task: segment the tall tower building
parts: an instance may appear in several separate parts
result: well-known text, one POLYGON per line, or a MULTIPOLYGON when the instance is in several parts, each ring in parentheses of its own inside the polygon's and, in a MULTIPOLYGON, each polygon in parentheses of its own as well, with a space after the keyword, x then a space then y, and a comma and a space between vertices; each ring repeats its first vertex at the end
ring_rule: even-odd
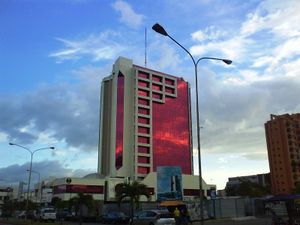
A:
POLYGON ((115 177, 130 177, 133 179, 142 179, 152 172, 156 172, 158 166, 180 166, 183 174, 191 175, 193 172, 192 149, 191 117, 190 108, 190 91, 189 84, 181 78, 159 72, 138 66, 133 64, 131 60, 120 57, 113 66, 112 74, 103 79, 101 90, 100 133, 99 141, 98 172, 106 176, 115 177))
POLYGON ((265 123, 265 128, 269 162, 270 170, 271 182, 272 194, 291 194, 296 185, 296 184, 300 182, 300 113, 289 115, 290 114, 279 115, 271 115, 271 120, 265 123))

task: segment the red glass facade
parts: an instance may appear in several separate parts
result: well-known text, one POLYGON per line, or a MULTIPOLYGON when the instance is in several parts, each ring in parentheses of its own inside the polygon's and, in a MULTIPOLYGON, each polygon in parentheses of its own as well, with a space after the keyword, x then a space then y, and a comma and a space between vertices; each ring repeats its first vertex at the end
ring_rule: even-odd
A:
MULTIPOLYGON (((156 171, 157 166, 180 166, 183 174, 192 174, 191 156, 190 147, 191 146, 190 139, 190 125, 189 102, 189 92, 188 83, 183 80, 178 78, 177 81, 177 97, 175 98, 166 96, 165 103, 153 102, 152 111, 153 152, 153 170, 156 171)), ((165 79, 170 84, 174 84, 172 80, 165 79)))
POLYGON ((138 67, 137 108, 138 113, 137 120, 138 124, 137 129, 137 151, 138 155, 137 160, 138 165, 137 170, 138 174, 147 174, 152 171, 156 171, 158 166, 180 166, 183 174, 192 174, 191 144, 189 93, 189 85, 183 79, 159 73, 145 69, 141 70, 138 67), (153 166, 150 172, 151 157, 153 166), (152 148, 152 155, 148 156, 143 155, 151 153, 152 148))
POLYGON ((98 194, 103 194, 104 192, 104 188, 103 186, 91 185, 57 185, 59 186, 54 186, 54 194, 67 193, 81 193, 98 194))
POLYGON ((135 79, 126 73, 125 77, 120 71, 117 78, 117 97, 116 120, 116 133, 115 164, 115 168, 121 172, 125 171, 133 165, 125 165, 123 160, 124 154, 133 154, 134 158, 134 165, 137 176, 143 177, 152 171, 156 172, 158 166, 180 166, 183 174, 192 174, 191 135, 189 88, 189 84, 180 78, 139 67, 133 66, 136 73, 135 79), (134 124, 128 123, 127 118, 124 118, 125 115, 133 116, 134 124), (134 152, 129 151, 124 152, 124 144, 133 148, 134 152), (129 131, 131 133, 126 133, 126 137, 132 134, 131 138, 124 140, 123 133, 129 131), (119 170, 124 165, 124 170, 119 170), (125 88, 130 88, 130 90, 125 90, 125 88))
POLYGON ((123 161, 123 139, 124 119, 124 76, 121 74, 119 74, 117 84, 117 106, 116 125, 116 150, 115 155, 116 159, 115 164, 117 170, 121 167, 122 167, 123 161))

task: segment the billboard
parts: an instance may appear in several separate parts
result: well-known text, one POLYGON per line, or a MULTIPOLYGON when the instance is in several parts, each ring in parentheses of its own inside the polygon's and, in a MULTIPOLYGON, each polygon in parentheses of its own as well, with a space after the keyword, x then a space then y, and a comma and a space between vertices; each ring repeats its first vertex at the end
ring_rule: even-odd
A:
POLYGON ((161 166, 157 167, 157 199, 160 203, 160 201, 173 200, 181 200, 183 199, 182 188, 182 174, 181 167, 171 166, 161 166))

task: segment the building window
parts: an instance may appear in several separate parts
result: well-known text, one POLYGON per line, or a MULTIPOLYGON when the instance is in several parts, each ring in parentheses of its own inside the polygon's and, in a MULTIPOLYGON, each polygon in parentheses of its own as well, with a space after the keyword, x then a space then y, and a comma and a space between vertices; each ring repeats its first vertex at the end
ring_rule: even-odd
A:
POLYGON ((149 79, 149 74, 141 71, 139 71, 138 77, 146 79, 149 79))
POLYGON ((138 163, 149 164, 150 162, 150 158, 148 157, 142 156, 138 156, 138 163))
POLYGON ((143 127, 139 126, 138 129, 138 133, 145 134, 149 134, 150 133, 150 129, 146 127, 143 127))
POLYGON ((175 94, 175 89, 170 87, 165 87, 165 91, 166 93, 175 94))
POLYGON ((154 75, 152 75, 152 80, 156 82, 162 82, 162 77, 154 75))
POLYGON ((150 142, 150 138, 148 137, 138 136, 138 142, 140 143, 149 144, 150 142))
POLYGON ((149 82, 140 80, 138 82, 138 86, 143 87, 148 87, 149 89, 149 82))
POLYGON ((152 98, 153 98, 157 99, 162 100, 163 96, 162 94, 156 93, 153 92, 152 94, 152 98))
POLYGON ((162 91, 162 86, 161 85, 153 84, 152 85, 152 90, 161 91, 162 91))
POLYGON ((150 105, 150 101, 146 99, 138 98, 138 104, 143 105, 149 106, 150 105))
POLYGON ((141 174, 148 174, 150 172, 150 168, 146 167, 138 166, 138 173, 141 174))
POLYGON ((142 153, 149 154, 150 152, 150 148, 145 146, 138 146, 138 153, 142 153))
POLYGON ((138 91, 138 95, 140 96, 144 96, 149 97, 150 93, 149 95, 149 91, 140 89, 138 91))
POLYGON ((167 85, 172 85, 173 86, 174 84, 174 80, 172 80, 167 78, 166 77, 165 82, 167 85))
POLYGON ((138 108, 138 112, 139 114, 148 115, 150 114, 150 109, 139 107, 138 108))
POLYGON ((145 124, 150 124, 150 119, 149 118, 139 117, 138 118, 138 123, 145 124))

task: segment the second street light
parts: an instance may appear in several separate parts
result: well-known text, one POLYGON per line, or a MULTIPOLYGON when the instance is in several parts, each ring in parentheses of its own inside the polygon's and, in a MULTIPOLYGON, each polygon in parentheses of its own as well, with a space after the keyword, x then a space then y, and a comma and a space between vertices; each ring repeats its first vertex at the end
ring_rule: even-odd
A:
POLYGON ((49 149, 54 150, 52 149, 56 149, 53 147, 49 147, 39 148, 34 150, 30 150, 30 149, 24 146, 18 144, 12 143, 10 141, 9 145, 12 145, 17 146, 26 150, 30 153, 30 166, 28 172, 29 170, 28 185, 27 190, 26 207, 26 213, 25 218, 27 219, 28 210, 29 198, 30 184, 31 180, 32 168, 33 157, 34 153, 36 153, 38 151, 49 149))
POLYGON ((219 58, 211 57, 202 57, 200 58, 196 61, 189 51, 178 42, 166 32, 166 30, 159 24, 157 23, 153 25, 152 29, 158 33, 164 36, 168 37, 184 50, 191 58, 193 62, 194 67, 194 71, 196 88, 196 114, 197 134, 197 141, 198 159, 199 179, 199 191, 200 207, 200 211, 201 223, 202 225, 204 220, 203 213, 203 195, 202 188, 203 190, 202 183, 202 178, 201 157, 201 153, 200 132, 200 119, 199 106, 198 85, 198 63, 202 60, 215 60, 222 61, 228 65, 232 63, 232 61, 228 59, 219 58))

